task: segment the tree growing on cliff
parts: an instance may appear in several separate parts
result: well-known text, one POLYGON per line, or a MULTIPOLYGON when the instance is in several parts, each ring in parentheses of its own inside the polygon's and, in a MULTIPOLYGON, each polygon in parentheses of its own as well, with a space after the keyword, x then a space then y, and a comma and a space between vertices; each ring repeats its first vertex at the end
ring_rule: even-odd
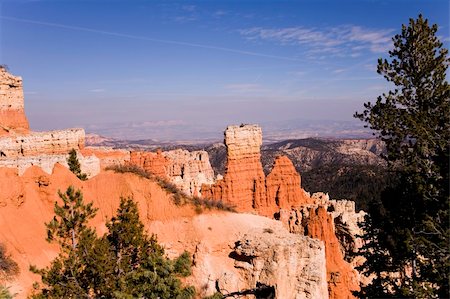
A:
POLYGON ((47 224, 48 242, 57 242, 60 246, 60 254, 47 269, 39 269, 32 267, 32 271, 41 275, 44 288, 32 297, 37 298, 158 298, 165 299, 172 298, 185 299, 194 297, 194 289, 190 287, 183 287, 178 277, 190 275, 191 257, 186 253, 182 254, 178 259, 170 260, 165 257, 163 248, 157 243, 155 235, 149 238, 145 233, 143 225, 140 221, 136 203, 131 199, 122 199, 116 216, 111 219, 107 225, 109 232, 102 237, 98 237, 93 229, 87 227, 87 222, 95 216, 96 210, 92 207, 92 203, 84 204, 81 192, 69 187, 65 193, 58 193, 63 202, 62 206, 55 203, 55 218, 47 224))
POLYGON ((87 180, 87 176, 86 174, 81 172, 81 168, 80 163, 77 157, 77 153, 75 149, 72 149, 69 153, 69 158, 68 156, 67 161, 70 171, 76 175, 80 180, 87 180))
POLYGON ((94 252, 93 248, 97 238, 94 230, 87 226, 87 222, 95 216, 96 210, 91 203, 85 205, 81 192, 70 186, 65 193, 59 192, 59 196, 63 202, 60 206, 56 201, 54 206, 55 216, 47 225, 47 241, 51 243, 56 242, 60 248, 60 253, 52 262, 51 267, 44 269, 38 269, 33 266, 30 270, 40 275, 45 286, 41 292, 34 297, 37 298, 90 298, 89 289, 89 273, 86 272, 85 261, 92 260, 94 252))
POLYGON ((436 36, 437 25, 429 25, 428 20, 419 15, 417 19, 410 19, 408 26, 403 25, 401 32, 393 37, 394 48, 389 53, 390 59, 378 59, 378 72, 394 85, 394 89, 378 97, 376 102, 364 104, 365 110, 361 113, 355 113, 355 117, 367 123, 386 144, 387 152, 385 156, 392 174, 396 176, 396 184, 382 192, 381 201, 373 204, 369 212, 372 218, 367 237, 375 248, 363 250, 363 255, 368 259, 362 268, 366 275, 377 274, 391 279, 375 279, 371 285, 362 288, 360 296, 365 297, 391 295, 405 297, 449 297, 449 270, 450 265, 449 242, 450 238, 449 215, 449 160, 450 138, 450 88, 445 76, 449 65, 448 51, 436 36))

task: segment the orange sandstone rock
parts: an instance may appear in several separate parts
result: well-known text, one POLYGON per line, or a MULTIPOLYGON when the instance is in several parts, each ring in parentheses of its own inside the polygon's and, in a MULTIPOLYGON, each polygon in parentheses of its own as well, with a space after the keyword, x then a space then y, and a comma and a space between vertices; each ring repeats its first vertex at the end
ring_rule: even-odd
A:
POLYGON ((260 149, 262 142, 262 132, 260 127, 255 125, 246 125, 242 126, 228 126, 225 132, 225 144, 227 148, 227 164, 223 180, 219 181, 216 185, 202 187, 202 193, 203 197, 215 199, 220 199, 234 206, 240 211, 250 211, 264 206, 266 202, 265 177, 262 167, 260 149))
POLYGON ((275 205, 280 208, 290 208, 294 206, 301 206, 305 204, 313 203, 313 201, 301 187, 301 178, 291 161, 285 156, 278 156, 275 160, 274 165, 272 170, 266 179, 267 193, 267 200, 269 207, 275 205))
POLYGON ((326 207, 322 206, 308 208, 308 217, 302 220, 304 223, 305 232, 308 236, 322 240, 325 244, 327 276, 329 295, 329 299, 355 298, 351 291, 355 290, 359 290, 359 285, 356 271, 352 268, 350 264, 345 261, 341 251, 339 242, 336 236, 333 219, 331 214, 327 213, 326 207))
POLYGON ((24 111, 24 101, 22 83, 22 78, 11 75, 5 68, 0 67, 0 135, 3 135, 11 133, 16 133, 21 134, 29 132, 29 124, 24 111))
POLYGON ((300 186, 301 180, 292 163, 287 157, 278 157, 275 161, 272 172, 266 178, 263 171, 261 160, 260 148, 262 143, 262 135, 261 128, 255 125, 244 125, 242 126, 228 126, 225 132, 225 144, 227 148, 227 164, 225 173, 223 179, 210 186, 204 185, 202 188, 202 196, 208 198, 225 201, 236 207, 238 211, 251 211, 256 209, 261 215, 273 215, 280 207, 287 208, 293 206, 298 206, 314 202, 300 186))
POLYGON ((158 150, 157 153, 150 152, 132 151, 130 154, 130 164, 139 166, 150 173, 160 177, 166 177, 166 168, 169 162, 167 158, 163 156, 160 150, 158 150))

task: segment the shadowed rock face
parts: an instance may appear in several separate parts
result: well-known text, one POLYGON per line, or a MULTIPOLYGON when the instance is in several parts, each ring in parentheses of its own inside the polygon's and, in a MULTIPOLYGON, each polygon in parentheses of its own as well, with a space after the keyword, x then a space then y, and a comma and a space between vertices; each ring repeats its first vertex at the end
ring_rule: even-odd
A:
POLYGON ((24 103, 22 83, 22 78, 14 76, 8 73, 4 67, 0 67, 0 135, 3 135, 11 133, 26 133, 29 129, 29 124, 24 111, 24 103))

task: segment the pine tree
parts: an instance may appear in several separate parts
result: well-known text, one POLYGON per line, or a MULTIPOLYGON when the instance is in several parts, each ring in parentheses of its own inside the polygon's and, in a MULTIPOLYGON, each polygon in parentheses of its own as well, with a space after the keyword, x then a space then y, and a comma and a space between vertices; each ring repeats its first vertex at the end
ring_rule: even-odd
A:
POLYGON ((394 85, 395 89, 378 97, 375 105, 369 102, 364 104, 365 110, 354 115, 368 124, 385 143, 387 148, 386 159, 393 176, 397 177, 397 183, 382 193, 381 202, 372 206, 369 212, 373 218, 367 237, 376 250, 363 249, 363 255, 368 259, 363 268, 367 275, 373 274, 391 278, 386 280, 381 278, 375 279, 371 285, 362 288, 363 297, 378 296, 373 290, 381 290, 381 294, 416 298, 449 297, 448 272, 450 265, 449 243, 450 238, 449 215, 449 160, 450 138, 450 88, 445 76, 449 65, 448 51, 436 36, 437 25, 429 26, 428 21, 420 15, 416 20, 410 19, 408 26, 403 25, 401 33, 393 37, 394 48, 389 53, 390 59, 378 60, 378 72, 394 85), (389 258, 377 259, 380 254, 389 258))
POLYGON ((111 246, 115 268, 113 273, 116 280, 116 286, 112 295, 117 298, 192 298, 195 290, 191 287, 183 287, 178 277, 190 275, 190 256, 186 253, 182 254, 180 257, 173 261, 166 258, 164 254, 164 250, 157 242, 156 236, 148 237, 144 231, 144 227, 140 220, 136 203, 131 199, 126 199, 122 198, 118 212, 116 217, 113 217, 107 225, 109 232, 106 237, 111 246))
POLYGON ((174 298, 183 299, 193 298, 195 293, 193 287, 183 287, 179 277, 190 275, 190 268, 191 262, 189 254, 185 253, 173 261, 166 258, 163 248, 158 244, 155 236, 148 237, 140 220, 136 203, 131 199, 122 199, 116 216, 111 219, 107 224, 109 232, 100 238, 96 235, 95 231, 87 226, 87 222, 95 216, 96 210, 92 207, 92 203, 87 204, 83 203, 83 197, 80 191, 75 191, 73 187, 69 187, 65 193, 58 193, 63 203, 62 205, 55 203, 55 218, 47 224, 48 242, 57 242, 60 246, 60 253, 47 269, 38 269, 32 267, 32 271, 41 275, 44 288, 32 297, 35 298, 174 298))
POLYGON ((58 193, 63 205, 59 205, 56 201, 54 206, 55 216, 47 225, 47 241, 59 243, 60 248, 60 252, 58 256, 47 269, 38 269, 33 266, 30 270, 41 275, 44 286, 42 292, 36 295, 35 298, 90 298, 89 289, 89 283, 90 279, 86 277, 84 260, 92 254, 92 250, 96 236, 95 232, 87 226, 87 222, 95 216, 96 209, 92 207, 92 203, 86 204, 83 201, 83 196, 79 190, 75 190, 73 186, 69 186, 65 193, 60 192, 58 193))
POLYGON ((79 161, 77 157, 77 153, 75 149, 73 149, 69 152, 69 156, 67 160, 67 161, 70 171, 76 175, 80 180, 87 180, 87 176, 86 174, 81 172, 81 167, 79 161))

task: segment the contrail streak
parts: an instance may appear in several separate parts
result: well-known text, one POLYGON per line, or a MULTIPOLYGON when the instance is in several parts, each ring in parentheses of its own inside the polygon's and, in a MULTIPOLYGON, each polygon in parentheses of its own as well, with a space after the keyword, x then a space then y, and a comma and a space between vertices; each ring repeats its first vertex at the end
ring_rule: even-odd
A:
POLYGON ((12 17, 6 16, 0 16, 0 19, 25 23, 47 26, 55 27, 65 29, 81 31, 100 34, 124 38, 146 41, 161 43, 184 46, 192 47, 215 50, 245 55, 260 57, 283 60, 291 61, 302 62, 303 60, 295 58, 283 56, 272 55, 261 53, 241 50, 230 48, 216 46, 210 45, 186 42, 153 38, 142 36, 133 35, 107 31, 100 30, 84 27, 74 26, 55 23, 45 22, 26 19, 12 17))

